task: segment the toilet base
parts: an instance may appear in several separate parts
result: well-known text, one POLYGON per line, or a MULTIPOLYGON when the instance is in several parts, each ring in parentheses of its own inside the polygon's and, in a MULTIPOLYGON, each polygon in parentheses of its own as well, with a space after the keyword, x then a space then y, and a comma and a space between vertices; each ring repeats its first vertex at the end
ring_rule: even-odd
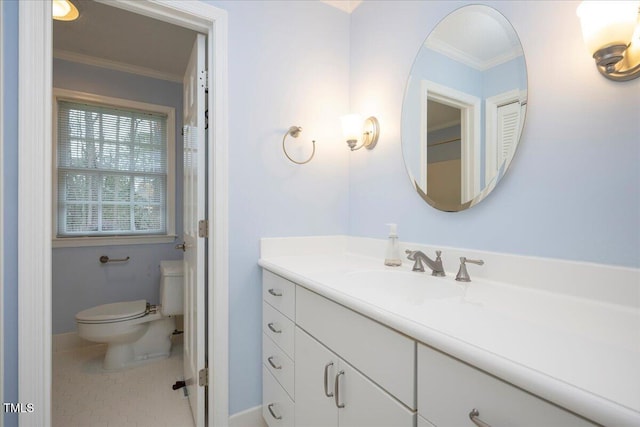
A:
POLYGON ((175 317, 163 317, 163 318, 149 322, 147 329, 139 339, 133 342, 127 343, 114 342, 108 343, 107 349, 103 363, 103 369, 109 371, 121 370, 134 367, 155 360, 169 357, 172 343, 171 338, 172 333, 175 329, 175 317))

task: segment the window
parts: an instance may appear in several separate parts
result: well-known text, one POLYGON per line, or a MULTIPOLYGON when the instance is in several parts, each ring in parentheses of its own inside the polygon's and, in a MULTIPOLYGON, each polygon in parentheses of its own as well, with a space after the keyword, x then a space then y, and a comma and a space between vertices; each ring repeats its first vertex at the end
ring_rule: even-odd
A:
POLYGON ((55 128, 54 140, 56 148, 55 193, 56 240, 60 241, 71 238, 93 239, 98 244, 116 244, 116 242, 106 242, 104 238, 118 236, 137 237, 166 236, 174 234, 173 213, 174 150, 173 137, 173 109, 110 98, 61 96, 60 91, 56 91, 54 112, 55 128))

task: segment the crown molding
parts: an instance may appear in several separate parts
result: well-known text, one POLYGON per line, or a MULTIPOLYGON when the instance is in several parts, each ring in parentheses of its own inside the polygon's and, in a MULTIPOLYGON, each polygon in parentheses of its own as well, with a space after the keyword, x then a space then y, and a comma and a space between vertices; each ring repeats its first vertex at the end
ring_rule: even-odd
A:
POLYGON ((53 54, 54 58, 112 70, 134 74, 142 76, 179 83, 182 83, 182 76, 158 71, 153 69, 105 59, 70 51, 59 49, 54 49, 53 54))

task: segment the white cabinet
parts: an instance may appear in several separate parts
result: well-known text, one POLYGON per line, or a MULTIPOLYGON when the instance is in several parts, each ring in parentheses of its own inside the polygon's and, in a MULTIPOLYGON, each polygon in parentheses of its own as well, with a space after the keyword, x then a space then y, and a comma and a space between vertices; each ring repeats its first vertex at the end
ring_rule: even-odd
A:
POLYGON ((415 342, 407 337, 265 270, 263 276, 263 417, 270 427, 294 426, 341 427, 416 427, 415 370, 415 342))
POLYGON ((353 367, 312 337, 296 326, 295 340, 296 368, 295 385, 296 389, 295 422, 296 427, 330 427, 334 426, 373 427, 404 426, 411 427, 415 425, 415 412, 410 410, 359 372, 353 367))
POLYGON ((294 359, 295 305, 295 285, 290 281, 264 270, 263 275, 263 349, 262 353, 263 369, 263 417, 270 427, 294 427, 294 398, 295 394, 294 383, 295 364, 294 359))
POLYGON ((434 349, 335 302, 264 270, 263 290, 263 417, 270 427, 294 426, 303 427, 450 427, 481 425, 519 427, 594 427, 590 422, 461 361, 434 349), (477 414, 472 421, 469 414, 475 409, 477 414))
POLYGON ((313 336, 389 393, 398 399, 411 409, 416 409, 415 392, 415 341, 381 324, 299 286, 296 293, 296 324, 313 336))
POLYGON ((579 427, 595 426, 588 421, 473 367, 423 344, 418 344, 418 414, 437 427, 453 427, 471 425, 470 414, 473 410, 477 411, 476 419, 486 423, 485 425, 519 427, 527 426, 566 427, 579 427))

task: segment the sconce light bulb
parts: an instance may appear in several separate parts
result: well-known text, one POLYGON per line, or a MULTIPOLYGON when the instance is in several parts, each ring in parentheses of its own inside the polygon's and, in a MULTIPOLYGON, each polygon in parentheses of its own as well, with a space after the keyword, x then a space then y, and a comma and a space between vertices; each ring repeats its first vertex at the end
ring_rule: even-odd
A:
POLYGON ((577 14, 580 18, 584 40, 587 47, 592 55, 602 48, 621 45, 627 46, 631 41, 638 19, 638 9, 640 5, 640 1, 583 1, 579 6, 577 10, 577 14))

